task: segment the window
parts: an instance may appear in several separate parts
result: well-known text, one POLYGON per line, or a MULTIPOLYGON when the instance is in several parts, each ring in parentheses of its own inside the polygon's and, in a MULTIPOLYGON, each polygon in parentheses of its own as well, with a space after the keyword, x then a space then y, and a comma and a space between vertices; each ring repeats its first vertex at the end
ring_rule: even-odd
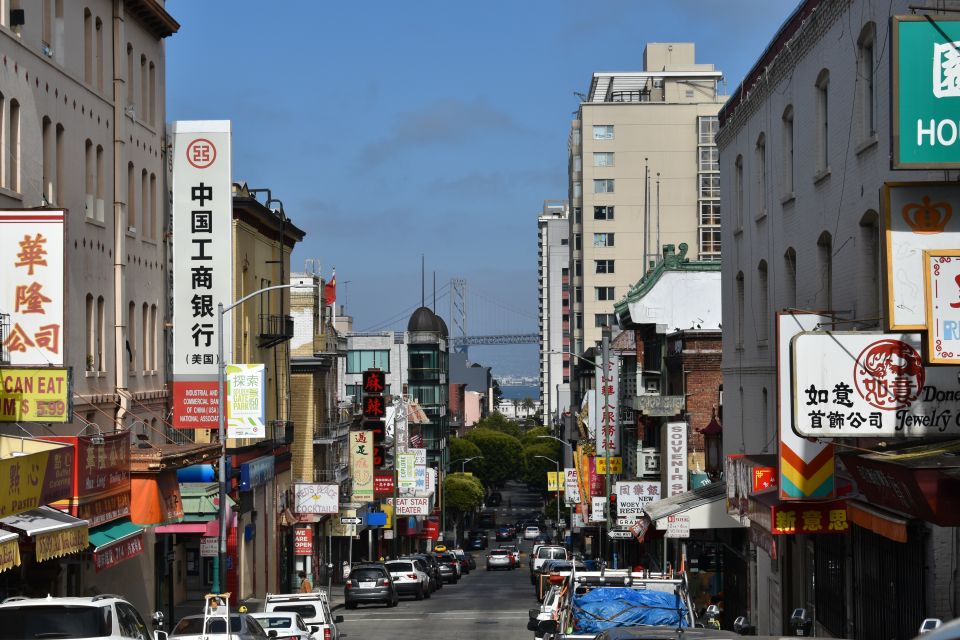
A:
POLYGON ((874 326, 879 324, 880 306, 879 302, 880 290, 879 272, 880 274, 879 251, 881 244, 879 231, 878 216, 876 212, 871 210, 864 215, 860 222, 859 263, 860 261, 859 292, 860 303, 855 317, 865 320, 865 326, 874 326))
POLYGON ((614 179, 594 179, 594 193, 614 193, 614 179))
POLYGON ((42 146, 41 150, 42 158, 42 196, 45 200, 45 204, 54 204, 54 181, 55 142, 54 138, 55 132, 52 121, 49 117, 44 116, 42 120, 42 137, 41 142, 42 146))
POLYGON ((614 125, 593 125, 593 139, 598 140, 610 140, 614 139, 614 125))
POLYGON ((140 199, 140 209, 142 217, 143 233, 146 236, 150 235, 148 229, 152 226, 153 222, 150 218, 151 210, 149 204, 149 183, 147 170, 144 168, 141 172, 140 199))
POLYGON ((573 129, 571 136, 572 146, 579 147, 581 143, 581 133, 580 129, 573 129))
POLYGON ((818 249, 818 266, 820 278, 819 289, 816 297, 818 309, 829 311, 833 310, 832 289, 832 235, 828 232, 823 232, 817 241, 818 249))
POLYGON ((699 234, 699 251, 701 259, 716 259, 720 257, 721 251, 721 229, 718 225, 711 227, 702 227, 698 230, 699 234))
POLYGON ((765 192, 767 180, 766 161, 766 151, 765 134, 761 133, 756 142, 754 157, 756 166, 755 173, 755 187, 756 217, 760 218, 767 214, 765 192))
POLYGON ((136 309, 135 303, 131 301, 128 306, 127 331, 127 336, 125 348, 127 352, 129 363, 129 371, 130 375, 135 375, 136 351, 136 338, 135 331, 136 309))
POLYGON ((595 260, 595 273, 602 274, 610 274, 615 273, 615 260, 595 260))
POLYGON ((573 212, 574 210, 574 224, 582 224, 582 207, 574 207, 573 212))
POLYGON ((611 301, 615 300, 615 287, 604 287, 595 287, 595 300, 600 301, 611 301))
POLYGON ((94 371, 97 363, 96 352, 97 341, 96 330, 96 314, 93 294, 87 294, 86 299, 86 371, 94 371))
POLYGON ((713 171, 719 171, 719 149, 716 147, 699 147, 699 158, 698 171, 702 172, 713 171))
POLYGON ((104 184, 103 161, 103 147, 97 144, 96 151, 96 163, 95 167, 96 173, 96 192, 95 207, 96 219, 101 222, 104 222, 104 184))
POLYGON ((717 116, 705 116, 698 118, 699 140, 699 145, 711 145, 715 144, 715 137, 719 129, 719 120, 717 116))
POLYGON ((94 195, 96 188, 96 161, 94 145, 90 139, 85 140, 85 157, 84 161, 85 175, 85 217, 89 219, 95 217, 94 195))
POLYGON ((148 70, 147 61, 145 55, 141 55, 140 60, 140 97, 139 108, 137 114, 141 120, 145 120, 148 113, 149 87, 148 86, 148 70))
POLYGON ((141 334, 140 338, 141 344, 141 352, 140 356, 143 373, 146 373, 150 368, 150 355, 149 350, 150 346, 149 325, 149 321, 150 315, 148 303, 143 303, 142 307, 141 322, 141 334))
POLYGON ((136 207, 135 203, 136 194, 135 173, 134 164, 131 162, 128 163, 127 178, 127 220, 128 232, 135 232, 136 228, 136 207))
POLYGON ((582 182, 578 181, 573 181, 573 198, 582 198, 582 182))
POLYGON ((576 260, 575 262, 574 260, 574 269, 575 277, 582 277, 582 263, 580 260, 576 260))
POLYGON ((568 246, 569 242, 568 238, 561 238, 560 244, 562 245, 560 246, 568 246))
MULTIPOLYGON (((361 373, 367 369, 376 368, 388 373, 390 372, 390 352, 387 348, 386 350, 353 350, 348 352, 347 357, 347 373, 361 373)), ((429 367, 420 367, 423 368, 431 368, 429 367)))
POLYGON ((130 107, 134 105, 134 66, 133 49, 132 44, 128 43, 127 48, 126 61, 127 71, 125 80, 126 82, 126 98, 127 106, 130 107))
POLYGON ((572 170, 575 172, 582 172, 582 156, 578 155, 574 155, 572 159, 572 170))
POLYGON ((829 78, 829 72, 825 69, 820 72, 816 83, 817 101, 817 172, 821 173, 828 170, 829 166, 829 104, 828 100, 829 78))
POLYGON ((157 206, 158 202, 156 174, 152 173, 150 174, 149 189, 150 187, 149 197, 149 206, 151 213, 151 224, 147 231, 148 237, 154 240, 158 238, 158 234, 157 227, 158 223, 157 206))
POLYGON ((98 371, 105 371, 106 360, 104 350, 106 342, 106 328, 105 305, 105 300, 103 296, 97 297, 96 318, 96 343, 95 348, 96 366, 98 371))
POLYGON ((582 250, 582 241, 581 234, 577 233, 573 234, 574 241, 573 245, 576 252, 582 250))
POLYGON ((768 275, 767 262, 762 259, 758 265, 758 277, 757 281, 758 289, 757 330, 756 332, 758 343, 762 345, 766 344, 768 340, 769 330, 768 282, 768 275))
POLYGON ((149 89, 148 96, 148 122, 152 125, 156 125, 156 70, 154 62, 149 62, 149 72, 148 85, 149 89))
POLYGON ((706 198, 720 198, 720 179, 718 174, 699 174, 699 196, 701 199, 706 198))
POLYGON ((595 152, 593 155, 593 167, 614 167, 614 152, 595 152))
POLYGON ((95 29, 96 51, 94 64, 96 71, 96 85, 98 90, 102 92, 104 88, 104 33, 103 24, 100 18, 95 19, 95 29))
POLYGON ((704 201, 699 203, 700 215, 700 225, 721 225, 720 214, 720 201, 704 201))
POLYGON ((593 244, 594 247, 614 247, 614 233, 594 233, 593 235, 594 239, 593 244))
POLYGON ((17 192, 21 191, 20 179, 21 173, 20 169, 21 153, 20 145, 21 135, 20 106, 17 100, 11 99, 9 107, 9 126, 8 130, 9 142, 7 158, 9 162, 7 168, 7 178, 6 186, 10 189, 17 192))
POLYGON ((576 304, 582 304, 583 300, 583 292, 582 287, 574 287, 574 299, 576 304))
POLYGON ((84 9, 84 47, 83 51, 84 55, 84 81, 88 84, 92 84, 94 79, 93 74, 94 40, 94 27, 92 14, 89 9, 84 9))
POLYGON ((64 202, 64 146, 65 142, 64 127, 58 123, 55 128, 54 153, 53 167, 54 171, 53 198, 52 203, 61 204, 64 202))
POLYGON ((875 26, 872 22, 864 26, 858 40, 858 56, 857 60, 858 74, 857 84, 858 90, 861 138, 866 141, 876 136, 876 122, 875 65, 874 56, 875 26))
POLYGON ((796 252, 792 247, 787 249, 784 255, 784 274, 785 284, 784 297, 785 297, 783 306, 788 309, 797 309, 797 303, 796 252))
POLYGON ((743 348, 744 322, 744 276, 742 272, 738 272, 736 279, 736 313, 735 320, 736 344, 737 348, 743 348))
POLYGON ((788 106, 785 110, 782 117, 783 145, 783 181, 785 189, 784 196, 791 196, 794 192, 794 114, 792 106, 788 106))
POLYGON ((734 178, 734 204, 736 217, 735 222, 736 222, 735 229, 739 230, 743 228, 744 189, 743 179, 744 181, 743 157, 739 155, 735 159, 734 178))
MULTIPOLYGON (((583 313, 575 313, 576 323, 576 329, 584 329, 584 320, 583 313)), ((575 353, 581 351, 578 349, 572 349, 575 353)))
POLYGON ((607 327, 608 326, 613 327, 617 326, 617 318, 616 314, 595 314, 594 317, 595 324, 593 325, 597 328, 607 327))
POLYGON ((614 206, 594 206, 594 220, 614 220, 614 206))
POLYGON ((154 372, 158 370, 158 345, 159 341, 158 336, 158 305, 152 304, 150 310, 150 324, 149 328, 151 344, 150 349, 150 364, 149 369, 154 372))

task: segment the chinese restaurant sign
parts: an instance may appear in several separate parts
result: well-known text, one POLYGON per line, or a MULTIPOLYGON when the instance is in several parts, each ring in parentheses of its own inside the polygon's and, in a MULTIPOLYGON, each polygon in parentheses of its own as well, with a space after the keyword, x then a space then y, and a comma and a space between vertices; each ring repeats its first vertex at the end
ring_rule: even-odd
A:
POLYGON ((9 332, 3 336, 3 347, 9 354, 9 364, 16 366, 35 365, 62 366, 64 362, 64 343, 66 336, 64 325, 64 258, 65 212, 61 210, 0 210, 0 254, 3 258, 3 276, 0 280, 0 309, 10 315, 9 332))
MULTIPOLYGON (((179 121, 174 123, 172 206, 173 248, 173 372, 172 395, 174 426, 181 428, 216 428, 218 419, 218 366, 217 305, 232 303, 232 211, 230 121, 179 121)), ((231 341, 230 323, 224 323, 225 360, 230 361, 231 341)))
POLYGON ((661 482, 637 481, 630 481, 626 482, 618 482, 614 485, 617 498, 617 516, 644 516, 644 508, 648 503, 662 499, 660 492, 661 482))
POLYGON ((104 548, 96 550, 93 555, 95 572, 99 572, 103 570, 117 565, 126 560, 136 556, 142 553, 144 549, 143 533, 142 531, 136 534, 104 548))
POLYGON ((266 437, 264 395, 264 364, 229 364, 226 368, 226 394, 227 438, 252 438, 261 439, 266 437))
POLYGON ((925 367, 921 355, 921 335, 904 333, 823 332, 800 334, 793 339, 794 376, 794 429, 803 437, 827 438, 860 437, 922 437, 960 434, 960 384, 957 366, 925 367))
POLYGON ((809 503, 794 503, 778 504, 772 507, 771 532, 776 535, 846 533, 849 528, 845 501, 809 503))
POLYGON ((374 469, 373 464, 373 435, 371 431, 362 430, 349 432, 351 475, 353 479, 353 485, 352 502, 358 502, 372 501, 374 499, 373 480, 374 469))
POLYGON ((130 515, 130 453, 131 441, 129 432, 102 435, 103 444, 94 444, 91 436, 51 436, 45 439, 72 445, 75 454, 72 497, 67 500, 57 502, 50 505, 86 521, 93 527, 130 515))
POLYGON ((72 369, 45 369, 2 368, 0 372, 0 422, 25 422, 64 423, 72 421, 73 398, 72 385, 72 369))
POLYGON ((885 281, 888 328, 894 331, 927 329, 925 310, 924 281, 925 265, 922 252, 957 248, 960 229, 960 186, 956 183, 920 182, 916 183, 889 183, 884 185, 882 202, 884 207, 886 268, 885 281))
POLYGON ((20 437, 0 436, 0 476, 3 482, 3 490, 0 494, 0 517, 10 516, 61 500, 69 499, 74 475, 74 452, 72 447, 57 443, 20 437))
POLYGON ((936 250, 924 252, 924 274, 926 305, 926 319, 927 333, 926 356, 930 364, 960 364, 960 250, 936 250))
POLYGON ((893 109, 893 169, 947 169, 960 167, 960 128, 957 117, 960 107, 960 25, 957 19, 933 15, 895 16, 892 21, 893 109))

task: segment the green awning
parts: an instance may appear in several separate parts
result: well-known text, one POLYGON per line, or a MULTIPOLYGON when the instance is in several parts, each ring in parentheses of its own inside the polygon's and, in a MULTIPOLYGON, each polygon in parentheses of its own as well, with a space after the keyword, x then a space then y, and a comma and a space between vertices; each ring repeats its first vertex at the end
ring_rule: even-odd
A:
POLYGON ((132 523, 127 519, 123 519, 107 523, 89 530, 89 544, 94 547, 94 551, 102 547, 112 544, 141 533, 144 529, 142 527, 132 523))

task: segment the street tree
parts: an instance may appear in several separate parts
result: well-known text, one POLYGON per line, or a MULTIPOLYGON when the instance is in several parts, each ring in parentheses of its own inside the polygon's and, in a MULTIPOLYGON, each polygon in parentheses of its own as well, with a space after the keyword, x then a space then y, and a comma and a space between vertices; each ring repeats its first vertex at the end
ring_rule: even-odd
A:
POLYGON ((547 490, 547 472, 555 472, 557 469, 555 464, 543 458, 548 458, 559 461, 561 453, 559 443, 551 440, 537 440, 523 447, 524 472, 523 479, 530 486, 542 491, 547 490))
POLYGON ((473 462, 474 468, 481 481, 488 487, 500 486, 508 480, 522 478, 524 467, 522 452, 522 446, 519 439, 511 435, 496 430, 484 428, 474 428, 463 438, 476 445, 484 458, 473 462))
MULTIPOLYGON (((482 455, 481 450, 474 443, 467 439, 454 437, 449 440, 449 460, 452 462, 458 460, 464 460, 482 455)), ((451 471, 460 469, 460 463, 451 465, 451 471)), ((479 460, 475 460, 471 465, 479 463, 479 460)))
POLYGON ((462 473, 452 473, 447 476, 444 483, 444 499, 446 503, 448 514, 453 516, 455 525, 459 531, 463 531, 465 517, 483 504, 485 493, 484 488, 480 481, 474 476, 462 473))

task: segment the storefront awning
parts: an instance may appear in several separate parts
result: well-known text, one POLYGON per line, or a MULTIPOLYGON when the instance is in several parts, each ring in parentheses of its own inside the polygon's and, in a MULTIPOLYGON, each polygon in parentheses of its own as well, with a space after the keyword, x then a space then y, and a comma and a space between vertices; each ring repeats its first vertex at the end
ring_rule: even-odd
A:
POLYGON ((908 520, 894 515, 857 500, 847 500, 847 514, 849 520, 862 527, 896 542, 906 543, 908 538, 908 520))
POLYGON ((94 565, 97 572, 109 568, 138 555, 143 552, 143 528, 132 523, 128 519, 124 519, 99 526, 91 530, 89 534, 89 541, 94 550, 94 565))
POLYGON ((665 519, 669 516, 683 513, 690 516, 690 529, 740 528, 744 526, 736 519, 727 514, 726 507, 726 482, 715 482, 662 500, 649 503, 644 508, 647 517, 657 524, 658 529, 666 527, 665 519))
POLYGON ((19 535, 15 533, 0 531, 0 573, 20 565, 19 542, 19 535))
POLYGON ((88 522, 68 515, 58 510, 43 506, 38 508, 0 519, 0 526, 21 532, 32 538, 35 544, 36 560, 39 562, 83 551, 88 545, 88 522))

